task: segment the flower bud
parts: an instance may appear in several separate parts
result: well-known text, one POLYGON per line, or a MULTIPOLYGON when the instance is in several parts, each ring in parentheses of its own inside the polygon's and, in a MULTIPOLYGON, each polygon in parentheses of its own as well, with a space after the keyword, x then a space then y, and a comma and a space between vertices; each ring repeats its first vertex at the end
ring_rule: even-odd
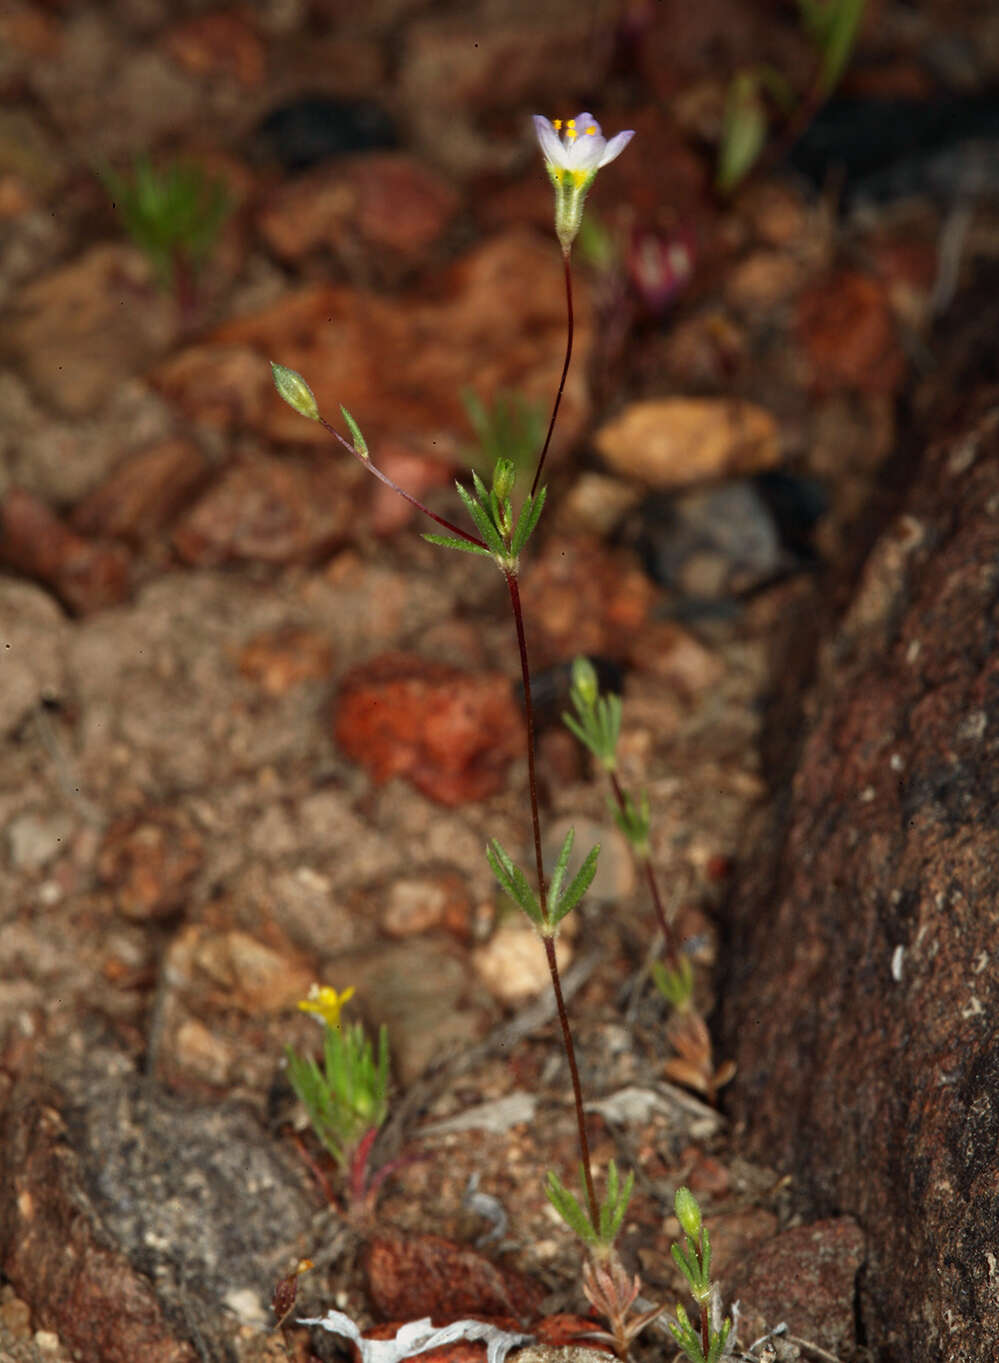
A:
POLYGON ((693 1241, 697 1241, 700 1235, 702 1227, 702 1220, 700 1208, 694 1196, 686 1186, 681 1186, 676 1191, 674 1203, 675 1214, 685 1234, 693 1241))
POLYGON ((501 457, 497 459, 493 474, 493 491, 500 501, 505 501, 512 493, 516 479, 515 467, 513 461, 507 458, 501 457))
POLYGON ((589 659, 583 656, 577 656, 574 660, 572 666, 572 690, 581 706, 588 710, 592 709, 596 703, 599 693, 599 685, 596 671, 589 659))
POLYGON ((282 399, 297 412, 308 419, 318 422, 320 415, 314 395, 302 376, 290 368, 271 362, 272 373, 277 390, 282 399))

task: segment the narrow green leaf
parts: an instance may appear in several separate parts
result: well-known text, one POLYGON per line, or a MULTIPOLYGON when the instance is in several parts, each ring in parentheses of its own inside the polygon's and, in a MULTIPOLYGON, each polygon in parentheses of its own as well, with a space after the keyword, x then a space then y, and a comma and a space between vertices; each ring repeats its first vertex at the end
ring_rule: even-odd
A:
POLYGON ((545 924, 540 906, 523 873, 508 855, 495 838, 486 850, 487 859, 501 887, 514 899, 527 915, 540 928, 545 924))
POLYGON ((423 533, 422 538, 431 543, 436 545, 492 558, 490 551, 484 547, 456 537, 427 533, 423 533))
POLYGON ((600 745, 586 728, 573 716, 563 711, 562 718, 563 722, 579 741, 599 758, 601 756, 600 745))
POLYGON ((866 0, 840 0, 833 6, 829 28, 822 44, 823 52, 820 86, 823 95, 828 96, 838 83, 848 62, 854 46, 860 23, 863 17, 866 0))
POLYGON ((547 496, 547 487, 542 487, 534 497, 529 496, 525 499, 512 540, 511 549, 515 556, 521 551, 535 529, 540 517, 547 496))
POLYGON ((550 910, 557 906, 572 850, 574 839, 574 828, 569 828, 561 850, 549 885, 548 900, 550 910))
POLYGON ((726 101, 716 179, 717 188, 724 193, 729 193, 743 180, 757 160, 766 140, 768 128, 766 114, 759 90, 757 74, 753 71, 742 71, 735 76, 730 84, 726 101))
POLYGON ((365 459, 369 458, 368 447, 358 424, 349 411, 341 403, 340 410, 349 429, 355 452, 365 459))
POLYGON ((550 922, 556 926, 579 902, 591 884, 596 872, 600 847, 598 843, 590 852, 557 905, 550 908, 550 922))
POLYGON ((468 511, 493 555, 504 555, 506 551, 502 539, 492 521, 485 510, 467 490, 460 483, 456 483, 457 490, 468 511))
POLYGON ((546 1179, 545 1188, 546 1195, 557 1212, 579 1238, 587 1245, 593 1245, 596 1240, 593 1228, 577 1198, 563 1185, 554 1172, 549 1171, 546 1179))

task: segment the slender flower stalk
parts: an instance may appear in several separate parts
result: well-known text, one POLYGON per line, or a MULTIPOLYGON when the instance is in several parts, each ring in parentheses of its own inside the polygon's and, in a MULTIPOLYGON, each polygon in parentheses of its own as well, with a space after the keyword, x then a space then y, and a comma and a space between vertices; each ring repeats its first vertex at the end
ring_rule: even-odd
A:
POLYGON ((620 132, 609 141, 604 138, 599 123, 587 112, 582 112, 573 119, 551 121, 540 115, 534 115, 535 132, 555 194, 555 229, 563 251, 567 307, 567 343, 560 380, 544 444, 539 457, 531 493, 537 492, 559 410, 572 355, 574 322, 570 258, 572 245, 581 225, 586 196, 599 170, 617 158, 634 136, 633 129, 620 132))
POLYGON ((571 261, 569 253, 565 253, 563 258, 567 311, 567 334, 565 355, 559 383, 544 443, 540 453, 531 489, 532 495, 536 493, 557 419, 571 361, 574 336, 574 314, 572 284, 571 261))

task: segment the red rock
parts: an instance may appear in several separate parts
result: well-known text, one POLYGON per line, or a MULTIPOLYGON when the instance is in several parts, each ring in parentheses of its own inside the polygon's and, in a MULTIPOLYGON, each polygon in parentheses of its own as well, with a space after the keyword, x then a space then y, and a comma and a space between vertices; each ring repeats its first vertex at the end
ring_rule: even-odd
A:
POLYGON ((468 1316, 504 1316, 526 1321, 534 1317, 545 1291, 521 1273, 499 1266, 470 1247, 430 1234, 409 1236, 376 1236, 369 1241, 364 1256, 368 1292, 375 1310, 385 1318, 409 1321, 429 1316, 435 1321, 449 1321, 468 1316))
POLYGON ((747 1335, 755 1335, 785 1319, 791 1333, 841 1357, 848 1357, 855 1348, 855 1279, 864 1259, 864 1236, 853 1218, 843 1217, 794 1227, 755 1248, 745 1270, 733 1279, 730 1295, 739 1299, 743 1309, 755 1323, 747 1328, 747 1335))
POLYGON ((614 1350, 610 1345, 589 1338, 594 1332, 604 1328, 604 1322, 566 1312, 545 1317, 532 1326, 532 1332, 537 1335, 539 1344, 545 1345, 551 1348, 563 1348, 576 1345, 602 1352, 613 1354, 614 1350))
POLYGON ((42 502, 26 491, 12 487, 0 502, 0 562, 45 584, 75 613, 85 614, 120 603, 128 596, 130 584, 130 556, 123 546, 90 541, 74 533, 42 502))
POLYGON ((169 523, 207 477, 207 463, 197 447, 184 438, 172 438, 153 445, 130 456, 119 465, 104 482, 77 504, 70 518, 74 528, 83 535, 120 539, 138 544, 153 536, 169 523))
POLYGON ((886 286, 873 278, 851 271, 843 271, 805 290, 798 301, 796 324, 797 339, 804 352, 813 391, 821 395, 843 390, 880 394, 895 393, 903 380, 905 368, 886 286))
POLYGON ((195 16, 168 30, 163 39, 167 54, 186 70, 197 75, 232 77, 247 89, 257 87, 265 76, 266 50, 262 41, 240 14, 229 12, 216 12, 195 16))
POLYGON ((263 457, 239 457, 181 520, 172 536, 175 547, 185 561, 202 567, 242 561, 258 561, 274 564, 315 561, 331 550, 344 535, 351 520, 347 466, 326 461, 311 464, 263 457))
POLYGON ((240 673, 254 681, 267 695, 280 696, 305 681, 321 679, 329 674, 332 663, 332 649, 328 637, 314 630, 289 625, 276 630, 255 636, 240 651, 238 662, 240 673))
MULTIPOLYGON (((487 404, 500 389, 515 389, 547 410, 558 384, 565 344, 565 296, 557 248, 521 232, 511 232, 483 244, 450 267, 434 297, 383 295, 342 286, 312 286, 285 297, 262 312, 227 323, 209 339, 214 346, 256 349, 263 360, 276 359, 305 376, 327 420, 339 420, 339 403, 347 407, 359 422, 377 464, 383 439, 405 440, 414 450, 455 462, 468 424, 459 394, 471 384, 487 404)), ((574 357, 555 437, 555 451, 567 449, 583 429, 588 413, 586 366, 592 343, 591 308, 583 277, 576 280, 576 323, 574 357)), ((273 441, 318 444, 331 449, 329 435, 316 423, 302 419, 272 389, 260 428, 273 441)), ((187 370, 202 400, 212 401, 210 385, 203 384, 197 363, 187 370)), ((189 411, 194 405, 178 395, 189 411)))
POLYGON ((450 807, 487 797, 502 787, 510 760, 523 751, 522 724, 509 681, 498 674, 471 674, 409 654, 386 654, 352 670, 343 680, 335 706, 335 737, 347 756, 363 765, 377 784, 402 775, 430 798, 450 807))
POLYGON ((169 916, 185 908, 187 892, 203 861, 203 840, 181 815, 169 809, 150 809, 137 816, 123 818, 112 824, 105 835, 98 859, 98 871, 102 880, 113 889, 117 909, 128 918, 144 922, 169 916))
POLYGON ((421 257, 441 236, 459 206, 457 191, 427 166, 406 154, 386 152, 361 156, 322 166, 277 188, 258 218, 258 228, 273 252, 294 263, 316 250, 331 251, 338 255, 350 253, 351 243, 368 248, 375 263, 379 251, 390 251, 407 260, 421 257))

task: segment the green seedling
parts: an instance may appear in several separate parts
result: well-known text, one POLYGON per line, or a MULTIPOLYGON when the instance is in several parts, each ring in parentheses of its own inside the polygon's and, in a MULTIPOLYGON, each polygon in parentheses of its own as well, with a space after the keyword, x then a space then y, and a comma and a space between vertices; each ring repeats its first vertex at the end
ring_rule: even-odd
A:
POLYGON ((690 1363, 717 1363, 725 1348, 732 1328, 732 1318, 726 1318, 717 1329, 711 1323, 712 1284, 710 1276, 711 1258, 710 1240, 698 1203, 688 1188, 681 1186, 675 1194, 674 1209, 684 1235, 684 1244, 671 1245, 672 1256, 687 1282, 699 1310, 699 1331, 692 1324, 682 1304, 676 1307, 676 1321, 669 1322, 671 1332, 690 1363))
POLYGON ((157 168, 148 156, 139 156, 128 173, 118 173, 106 167, 100 177, 129 235, 150 261, 159 288, 174 293, 184 305, 193 293, 193 278, 214 249, 223 225, 231 210, 231 199, 224 182, 193 164, 177 159, 157 168))
POLYGON ((801 133, 836 88, 849 62, 864 15, 866 0, 798 0, 799 18, 816 52, 816 66, 810 87, 799 99, 785 75, 771 66, 760 65, 737 71, 728 86, 716 170, 716 187, 724 194, 730 193, 748 176, 764 149, 771 131, 768 102, 775 107, 785 124, 784 142, 788 144, 801 133))
POLYGON ((477 445, 468 451, 469 464, 480 474, 488 474, 501 458, 511 463, 518 477, 523 476, 532 465, 544 433, 544 416, 541 408, 516 393, 499 391, 487 407, 473 389, 465 388, 461 395, 466 414, 475 434, 477 445))
POLYGON ((368 1161, 375 1136, 388 1115, 389 1052, 386 1027, 381 1026, 376 1052, 361 1023, 343 1024, 340 1016, 343 1006, 355 993, 352 987, 339 994, 333 988, 316 986, 298 1007, 316 1016, 323 1029, 322 1064, 310 1056, 299 1055, 291 1046, 286 1048, 288 1075, 292 1088, 304 1106, 317 1138, 347 1179, 351 1204, 362 1202, 375 1191, 368 1172, 368 1161))

